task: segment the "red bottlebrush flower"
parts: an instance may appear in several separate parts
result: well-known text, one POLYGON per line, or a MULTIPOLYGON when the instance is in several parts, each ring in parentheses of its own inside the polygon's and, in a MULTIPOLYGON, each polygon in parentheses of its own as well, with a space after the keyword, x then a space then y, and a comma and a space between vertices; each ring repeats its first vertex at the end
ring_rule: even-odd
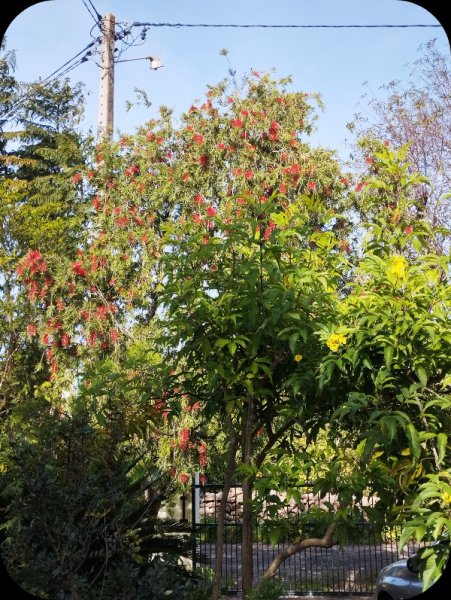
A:
POLYGON ((89 331, 87 339, 87 342, 89 346, 93 346, 96 344, 97 338, 97 334, 96 332, 91 330, 92 331, 89 331))
POLYGON ((186 484, 188 481, 188 477, 186 473, 181 473, 179 477, 180 481, 182 484, 186 484))
POLYGON ((87 177, 90 181, 95 175, 94 171, 88 171, 87 176, 87 177))
POLYGON ((272 121, 269 129, 272 131, 277 132, 279 130, 280 126, 280 124, 276 121, 272 121))
POLYGON ((349 179, 345 177, 341 177, 340 179, 341 183, 345 186, 348 186, 350 182, 350 180, 349 179))
POLYGON ((251 170, 246 170, 245 175, 246 179, 250 180, 253 179, 254 175, 253 171, 251 170))
POLYGON ((193 216, 193 221, 197 224, 202 224, 203 221, 201 216, 197 213, 194 213, 193 216))
POLYGON ((278 103, 280 104, 284 103, 284 98, 282 97, 278 97, 277 100, 278 103))
POLYGON ((168 151, 166 155, 168 159, 172 159, 173 155, 173 152, 172 151, 168 151))
POLYGON ((110 339, 113 344, 117 344, 119 339, 119 333, 117 329, 113 328, 112 330, 111 328, 109 335, 110 339))
POLYGON ((96 309, 95 314, 100 320, 104 320, 109 312, 108 306, 102 305, 96 309))
POLYGON ((199 477, 199 480, 201 485, 205 485, 207 480, 207 479, 205 474, 201 474, 199 477))
POLYGON ((270 131, 269 136, 269 137, 271 141, 278 141, 278 133, 274 131, 270 131))
POLYGON ((70 282, 69 281, 68 286, 69 295, 72 296, 74 295, 76 290, 76 286, 74 282, 70 282))
POLYGON ((121 217, 117 217, 114 221, 116 225, 120 228, 126 227, 128 225, 129 221, 128 217, 126 216, 119 216, 121 217))
POLYGON ((234 99, 232 97, 228 97, 226 101, 228 103, 226 104, 230 104, 234 103, 234 99))
POLYGON ((152 141, 155 139, 155 134, 151 132, 147 135, 146 139, 151 142, 152 141))
POLYGON ((230 121, 232 127, 237 128, 242 128, 243 126, 243 121, 240 119, 235 118, 230 121))
POLYGON ((182 181, 188 181, 190 179, 190 175, 188 173, 184 173, 182 176, 182 181))
POLYGON ((83 268, 80 262, 76 262, 72 263, 72 270, 76 275, 83 276, 83 277, 87 275, 87 271, 83 268))
POLYGON ((209 160, 207 155, 202 155, 199 159, 199 163, 204 166, 207 165, 209 160))
POLYGON ((357 184, 355 188, 355 191, 358 192, 362 191, 362 189, 369 183, 365 182, 361 182, 357 184))
POLYGON ((48 345, 50 342, 50 337, 48 333, 46 333, 42 336, 42 340, 41 340, 43 345, 48 345))
POLYGON ((101 202, 98 196, 95 196, 92 201, 92 207, 97 211, 99 210, 101 206, 101 202))
POLYGON ((158 137, 156 140, 157 144, 159 144, 159 145, 163 143, 164 142, 164 138, 162 137, 158 137))
POLYGON ((223 143, 218 143, 217 146, 218 149, 223 150, 226 148, 225 144, 223 143))
POLYGON ((80 173, 77 173, 72 176, 72 181, 75 185, 76 184, 80 181, 82 177, 80 173))
POLYGON ((316 188, 316 183, 313 181, 308 181, 307 185, 307 189, 311 190, 315 190, 316 188))
POLYGON ((238 168, 234 168, 232 171, 232 174, 235 176, 241 176, 243 172, 242 169, 238 168))
POLYGON ((285 194, 286 194, 288 190, 286 185, 282 184, 280 184, 279 187, 279 192, 285 194))
POLYGON ((407 225, 409 226, 406 226, 404 232, 408 235, 412 234, 413 232, 413 227, 411 225, 407 225))
POLYGON ((27 327, 27 332, 30 337, 36 336, 37 334, 37 328, 35 324, 31 324, 31 322, 27 327))
POLYGON ((194 142, 195 142, 202 145, 205 141, 203 135, 201 134, 194 134, 193 137, 194 142))
POLYGON ((211 265, 210 269, 212 270, 210 271, 217 271, 218 267, 215 265, 211 265))
POLYGON ((63 348, 67 348, 69 346, 70 342, 70 338, 68 334, 67 333, 63 333, 61 337, 61 345, 63 348))
POLYGON ((341 240, 340 243, 341 247, 344 252, 349 253, 350 251, 350 246, 345 240, 341 240))
POLYGON ((169 474, 172 479, 174 478, 176 474, 176 470, 175 467, 171 466, 169 469, 169 474))
POLYGON ((211 237, 207 234, 203 236, 202 241, 205 245, 206 244, 209 242, 210 238, 211 237))
POLYGON ((201 194, 197 194, 196 196, 195 194, 194 201, 199 205, 203 203, 203 198, 201 194))
POLYGON ((299 174, 301 170, 299 164, 296 163, 292 165, 289 167, 288 172, 294 175, 299 174))
POLYGON ((209 217, 214 217, 216 214, 216 209, 214 207, 210 206, 207 209, 207 213, 209 217))
POLYGON ((195 402, 192 406, 191 409, 194 411, 196 411, 200 409, 200 404, 199 402, 195 402))
POLYGON ((190 429, 188 428, 182 428, 179 433, 179 444, 182 451, 184 452, 188 449, 188 445, 190 440, 190 429))
POLYGON ((372 157, 368 156, 365 159, 365 163, 369 164, 373 164, 374 163, 374 159, 372 157))
POLYGON ((246 200, 244 198, 238 197, 236 200, 238 204, 241 204, 239 205, 244 206, 246 204, 246 200))
POLYGON ((64 310, 65 305, 62 299, 58 299, 56 302, 56 306, 59 312, 60 311, 64 310))

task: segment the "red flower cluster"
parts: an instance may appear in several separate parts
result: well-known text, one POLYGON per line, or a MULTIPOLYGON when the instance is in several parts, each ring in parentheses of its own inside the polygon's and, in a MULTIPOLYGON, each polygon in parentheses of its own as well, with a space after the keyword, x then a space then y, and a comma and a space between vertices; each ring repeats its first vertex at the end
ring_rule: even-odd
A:
POLYGON ((30 337, 38 335, 37 334, 37 328, 35 324, 31 324, 31 322, 27 327, 27 332, 30 337))
POLYGON ((243 121, 240 119, 235 118, 237 119, 232 119, 230 123, 231 123, 231 126, 235 128, 242 128, 243 126, 243 121))
POLYGON ((194 134, 193 137, 194 142, 195 142, 202 145, 205 141, 204 136, 201 134, 194 134))
POLYGON ((84 277, 87 275, 87 271, 83 268, 80 262, 77 261, 72 263, 72 271, 77 275, 84 277))
POLYGON ((265 231, 264 236, 264 237, 267 242, 270 238, 272 232, 276 227, 276 223, 272 221, 269 221, 268 225, 265 231))
POLYGON ((199 456, 199 464, 202 468, 203 467, 207 466, 206 447, 205 443, 202 442, 199 446, 198 448, 199 456))
POLYGON ((180 431, 179 436, 179 441, 180 449, 184 452, 188 449, 188 445, 190 440, 190 429, 186 428, 182 428, 180 431))
POLYGON ((27 269, 30 274, 41 273, 45 273, 47 266, 40 252, 36 250, 30 250, 26 256, 19 264, 16 270, 17 275, 21 276, 27 269))

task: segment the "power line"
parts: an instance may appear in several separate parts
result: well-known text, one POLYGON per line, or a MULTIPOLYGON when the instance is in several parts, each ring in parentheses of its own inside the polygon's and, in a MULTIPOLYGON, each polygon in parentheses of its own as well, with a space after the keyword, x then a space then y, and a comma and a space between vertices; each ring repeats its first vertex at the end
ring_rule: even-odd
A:
POLYGON ((90 43, 83 49, 70 59, 64 63, 61 67, 57 69, 42 81, 46 81, 50 79, 55 76, 61 76, 74 68, 86 60, 87 60, 87 56, 92 53, 88 50, 97 43, 100 43, 100 38, 96 38, 95 40, 90 43), (84 53, 86 54, 74 64, 68 67, 63 73, 58 73, 61 71, 68 65, 71 63, 79 56, 84 53))
POLYGON ((430 28, 443 27, 439 24, 341 24, 278 24, 210 24, 200 23, 196 24, 178 23, 160 23, 138 22, 134 22, 132 26, 155 27, 167 27, 180 28, 184 27, 191 28, 338 28, 425 28, 430 28))
POLYGON ((92 10, 88 5, 85 0, 82 0, 82 2, 85 7, 90 15, 94 20, 96 23, 96 24, 98 23, 98 19, 92 11, 92 10))
POLYGON ((98 22, 102 20, 102 17, 94 6, 91 0, 88 0, 93 12, 94 12, 94 16, 91 12, 88 6, 87 5, 85 0, 82 0, 83 3, 87 9, 93 17, 96 22, 98 22))

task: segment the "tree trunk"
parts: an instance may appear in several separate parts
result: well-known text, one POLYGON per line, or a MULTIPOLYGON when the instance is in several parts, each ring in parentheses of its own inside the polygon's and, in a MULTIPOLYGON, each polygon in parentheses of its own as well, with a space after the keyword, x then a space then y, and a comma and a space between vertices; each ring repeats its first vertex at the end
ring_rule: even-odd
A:
POLYGON ((218 600, 220 595, 222 567, 225 521, 227 502, 228 497, 231 486, 233 473, 236 463, 236 455, 238 443, 238 437, 234 430, 231 417, 227 415, 227 426, 230 439, 230 445, 228 450, 226 470, 225 470, 221 501, 219 506, 215 549, 216 551, 211 600, 218 600))
MULTIPOLYGON (((252 482, 250 478, 246 477, 243 481, 242 487, 243 499, 242 534, 242 551, 241 555, 242 565, 242 581, 243 599, 252 591, 253 581, 253 527, 252 482)), ((246 421, 243 427, 243 433, 242 448, 243 454, 242 459, 243 465, 250 466, 251 460, 254 402, 254 398, 248 395, 247 402, 248 400, 247 410, 245 414, 246 421)))
POLYGON ((276 556, 263 575, 263 579, 270 579, 274 577, 279 567, 287 558, 309 547, 330 548, 333 544, 333 535, 338 525, 337 521, 333 521, 328 527, 323 537, 324 538, 307 538, 297 543, 291 544, 276 556))

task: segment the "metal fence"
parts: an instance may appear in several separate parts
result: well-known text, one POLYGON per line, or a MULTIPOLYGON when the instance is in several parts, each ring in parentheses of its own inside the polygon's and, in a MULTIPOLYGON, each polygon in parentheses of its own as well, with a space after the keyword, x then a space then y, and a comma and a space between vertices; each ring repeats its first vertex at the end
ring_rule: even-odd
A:
MULTIPOLYGON (((292 556, 280 565, 278 576, 284 583, 286 592, 296 594, 336 594, 363 595, 373 593, 376 578, 381 568, 388 564, 413 553, 418 549, 418 545, 409 544, 400 555, 398 551, 399 530, 378 526, 363 517, 355 522, 348 541, 342 545, 335 545, 327 549, 310 547, 292 556)), ((215 484, 201 485, 197 482, 192 486, 193 526, 195 537, 194 565, 204 570, 207 578, 214 565, 216 551, 215 544, 219 504, 223 485, 215 484)), ((225 527, 225 539, 222 569, 222 583, 223 593, 234 594, 241 592, 241 551, 242 529, 240 502, 241 485, 234 485, 230 492, 225 527)), ((259 581, 272 561, 291 540, 282 538, 274 547, 270 541, 268 523, 263 511, 255 521, 253 550, 254 574, 255 582, 259 581)), ((318 520, 305 518, 320 501, 319 496, 314 496, 307 484, 303 487, 302 506, 292 506, 288 514, 294 530, 302 512, 304 516, 303 525, 304 534, 314 534, 318 520)))

